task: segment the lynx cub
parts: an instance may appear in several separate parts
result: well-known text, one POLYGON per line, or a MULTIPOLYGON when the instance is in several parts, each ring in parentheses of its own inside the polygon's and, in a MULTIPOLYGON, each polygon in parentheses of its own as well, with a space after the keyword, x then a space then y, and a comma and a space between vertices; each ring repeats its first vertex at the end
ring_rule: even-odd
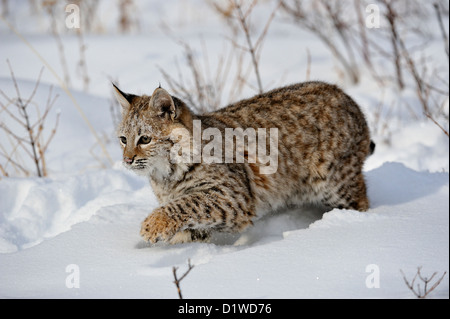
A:
MULTIPOLYGON (((152 244, 158 241, 173 243, 208 240, 211 231, 240 232, 252 225, 252 221, 263 213, 288 205, 309 203, 325 205, 330 208, 342 208, 366 211, 369 206, 362 169, 365 159, 373 152, 375 145, 371 142, 365 118, 357 104, 338 87, 320 82, 307 82, 280 88, 228 106, 220 110, 202 115, 195 115, 185 103, 160 87, 155 90, 151 96, 139 96, 124 93, 114 86, 116 96, 123 109, 121 122, 118 128, 118 135, 123 151, 123 162, 126 167, 141 175, 148 177, 161 206, 156 209, 142 222, 140 235, 152 244), (203 160, 173 161, 170 156, 172 148, 179 143, 179 136, 172 134, 175 129, 187 132, 190 149, 194 147, 195 125, 200 123, 203 133, 207 129, 222 136, 223 140, 217 141, 224 150, 216 148, 220 160, 226 153, 226 130, 237 129, 260 133, 260 129, 276 128, 277 149, 271 148, 277 166, 273 173, 263 173, 261 169, 267 166, 259 156, 250 160, 249 147, 243 148, 244 162, 221 160, 207 163, 203 160)), ((269 146, 272 137, 257 139, 264 147, 269 146)), ((200 142, 204 152, 210 137, 203 136, 200 142)), ((239 148, 235 147, 231 150, 237 152, 239 148)))

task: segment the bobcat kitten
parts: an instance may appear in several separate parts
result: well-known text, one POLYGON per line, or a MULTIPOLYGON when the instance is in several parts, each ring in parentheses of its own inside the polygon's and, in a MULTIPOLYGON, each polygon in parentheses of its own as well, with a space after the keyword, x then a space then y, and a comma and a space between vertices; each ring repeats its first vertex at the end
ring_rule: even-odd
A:
MULTIPOLYGON (((362 169, 365 159, 373 152, 375 145, 370 139, 368 127, 364 116, 357 104, 337 86, 319 82, 307 82, 280 88, 228 106, 219 110, 202 115, 195 115, 185 103, 160 87, 155 90, 151 96, 126 94, 114 86, 115 95, 122 107, 122 120, 118 128, 118 135, 123 151, 123 162, 125 166, 140 175, 148 177, 161 206, 155 209, 142 223, 140 235, 151 244, 160 241, 175 243, 207 240, 211 231, 240 232, 252 225, 252 221, 263 213, 289 205, 310 203, 324 205, 330 208, 342 208, 366 211, 369 206, 362 169), (244 150, 245 162, 174 161, 170 159, 171 150, 180 140, 172 132, 177 129, 188 132, 188 141, 194 142, 194 123, 201 123, 201 130, 213 128, 223 136, 228 129, 246 129, 277 128, 278 143, 276 151, 277 169, 272 174, 264 174, 261 169, 267 165, 258 158, 250 162, 248 149, 244 150)), ((261 142, 268 145, 271 139, 265 138, 261 142)), ((207 141, 201 140, 203 148, 207 141)))

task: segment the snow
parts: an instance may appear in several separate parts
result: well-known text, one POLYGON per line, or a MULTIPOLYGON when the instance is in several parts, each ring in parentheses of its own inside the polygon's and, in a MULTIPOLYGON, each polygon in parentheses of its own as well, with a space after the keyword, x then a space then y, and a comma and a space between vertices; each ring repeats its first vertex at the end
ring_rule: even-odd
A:
MULTIPOLYGON (((150 93, 163 79, 157 66, 176 74, 175 59, 185 68, 180 47, 157 26, 163 16, 176 35, 196 48, 201 47, 201 36, 206 40, 211 70, 226 41, 221 21, 210 14, 198 14, 197 6, 211 9, 201 1, 191 1, 138 3, 140 15, 149 19, 142 19, 141 31, 131 35, 117 35, 114 24, 105 17, 117 17, 116 7, 105 1, 100 3, 105 34, 85 34, 86 60, 91 82, 88 92, 83 92, 82 80, 77 75, 78 41, 74 34, 62 34, 73 83, 71 91, 91 125, 95 127, 111 158, 110 162, 73 103, 50 70, 45 70, 33 101, 45 104, 50 87, 59 96, 49 117, 46 129, 50 130, 59 111, 61 116, 57 132, 47 152, 48 177, 9 177, 0 179, 0 298, 178 298, 172 272, 174 266, 184 273, 189 258, 194 267, 181 284, 183 297, 191 298, 415 298, 404 282, 400 269, 411 280, 421 265, 423 275, 449 273, 449 139, 433 122, 410 115, 420 109, 418 102, 410 102, 411 109, 397 107, 391 112, 384 111, 379 122, 374 114, 381 98, 387 104, 400 96, 395 90, 383 92, 366 76, 354 87, 334 73, 335 63, 317 39, 284 21, 274 20, 262 50, 261 71, 266 88, 304 80, 308 47, 312 55, 311 78, 339 83, 363 108, 377 144, 376 152, 367 161, 365 171, 371 208, 367 213, 337 209, 324 213, 315 207, 291 208, 265 216, 242 234, 215 234, 211 242, 174 245, 148 245, 139 237, 140 223, 158 204, 148 182, 123 168, 120 149, 114 134, 114 124, 110 114, 111 78, 119 81, 122 90, 135 94, 150 93), (379 288, 371 288, 366 282, 378 274, 379 288), (78 272, 79 288, 70 288, 72 276, 78 272)), ((9 96, 16 94, 5 60, 10 59, 22 96, 29 97, 43 62, 1 22, 0 89, 9 96)), ((59 58, 54 39, 48 34, 43 12, 30 17, 28 5, 10 4, 14 25, 61 77, 59 58), (23 24, 16 23, 21 16, 27 16, 23 24)), ((429 298, 449 298, 449 274, 431 294, 429 298)), ((443 51, 437 36, 428 49, 443 51)), ((10 147, 4 133, 0 131, 1 147, 10 147)), ((407 90, 400 99, 413 100, 412 92, 407 90)), ((14 127, 13 122, 0 113, 1 120, 14 127)), ((247 87, 241 98, 256 93, 247 87)), ((448 99, 443 111, 448 119, 448 99)), ((257 14, 268 16, 264 10, 257 14)))
MULTIPOLYGON (((239 244, 233 246, 234 236, 214 238, 212 243, 198 243, 167 246, 162 244, 150 246, 142 242, 138 235, 139 223, 155 205, 155 200, 147 186, 130 178, 126 172, 111 170, 71 178, 64 182, 56 180, 45 184, 36 179, 27 182, 27 188, 20 192, 16 191, 19 181, 9 179, 1 182, 1 192, 11 198, 10 203, 2 204, 2 211, 7 211, 7 204, 20 206, 20 210, 10 209, 11 215, 5 217, 13 229, 10 233, 13 237, 2 235, 4 240, 11 243, 10 252, 1 255, 2 298, 33 297, 89 298, 93 297, 176 298, 176 290, 173 284, 172 266, 185 270, 188 258, 195 267, 182 283, 183 293, 188 298, 368 298, 408 298, 412 296, 404 285, 399 269, 412 276, 419 265, 429 272, 448 269, 448 173, 419 173, 397 163, 387 163, 367 173, 372 209, 366 213, 336 209, 321 216, 317 211, 297 209, 266 217, 238 238, 239 244), (67 289, 66 284, 66 267, 72 264, 78 265, 80 273, 80 288, 67 289), (380 268, 380 288, 367 288, 365 283, 368 275, 365 268, 374 264, 380 268), (42 242, 28 248, 19 245, 25 239, 42 242), (18 229, 34 230, 34 239, 18 233, 18 229), (55 212, 36 216, 44 207, 55 212), (47 203, 48 198, 54 198, 55 205, 47 203), (104 185, 101 191, 93 192, 99 185, 104 185), (60 234, 51 233, 55 228, 60 230, 60 234), (385 183, 386 177, 390 177, 391 183, 385 183), (80 185, 86 185, 86 190, 80 190, 80 185), (66 202, 61 204, 63 198, 71 198, 66 202), (36 203, 30 208, 29 201, 36 203), (20 249, 13 254, 13 248, 20 249)), ((448 280, 444 280, 434 295, 435 298, 448 297, 448 280)))

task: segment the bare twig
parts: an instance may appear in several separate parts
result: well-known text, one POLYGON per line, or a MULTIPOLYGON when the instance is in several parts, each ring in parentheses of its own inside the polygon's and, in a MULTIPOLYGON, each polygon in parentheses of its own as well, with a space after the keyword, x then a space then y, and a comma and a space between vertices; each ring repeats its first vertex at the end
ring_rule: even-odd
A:
POLYGON ((342 10, 338 1, 329 2, 327 1, 319 1, 321 5, 312 7, 313 12, 305 12, 304 3, 300 0, 290 1, 288 5, 288 0, 280 0, 280 5, 283 10, 292 17, 296 24, 317 36, 328 48, 343 67, 353 83, 356 84, 359 80, 359 73, 355 65, 355 59, 350 45, 350 41, 347 32, 348 24, 344 23, 342 10), (329 34, 323 24, 331 21, 332 30, 336 31, 341 42, 344 48, 346 48, 346 53, 338 47, 338 44, 334 38, 333 34, 329 34), (320 8, 324 9, 327 15, 323 14, 320 8))
POLYGON ((58 95, 52 98, 52 86, 50 88, 46 106, 43 113, 40 112, 38 105, 36 105, 35 116, 29 109, 30 104, 34 104, 32 100, 36 93, 39 86, 43 68, 41 70, 35 85, 30 95, 27 99, 22 98, 16 78, 9 60, 6 61, 10 70, 11 77, 16 93, 16 98, 10 98, 4 92, 0 90, 0 94, 9 102, 5 105, 0 102, 0 112, 4 112, 11 119, 19 125, 24 131, 22 134, 16 130, 11 129, 5 122, 5 117, 0 123, 0 128, 6 133, 7 139, 11 143, 12 151, 8 151, 4 146, 0 147, 0 155, 7 160, 1 167, 1 171, 4 176, 10 176, 7 170, 9 163, 16 171, 20 171, 28 177, 29 171, 24 165, 20 164, 21 155, 19 149, 29 156, 35 167, 37 177, 47 176, 47 170, 45 158, 45 153, 51 141, 56 133, 57 126, 59 121, 59 115, 57 113, 56 124, 45 141, 43 136, 44 124, 51 109, 58 95), (12 106, 16 106, 16 111, 7 109, 12 106))
POLYGON ((344 20, 344 15, 342 7, 342 1, 338 1, 332 2, 325 0, 320 0, 328 16, 331 21, 333 27, 336 31, 343 44, 343 47, 347 50, 347 55, 352 72, 352 76, 354 76, 354 84, 358 81, 355 69, 356 69, 356 60, 353 51, 349 36, 347 31, 348 27, 347 23, 344 20))
POLYGON ((37 153, 36 141, 33 135, 33 131, 31 127, 30 120, 27 110, 27 107, 30 100, 34 95, 36 91, 40 81, 42 75, 43 69, 42 67, 39 74, 38 79, 30 97, 25 103, 22 100, 16 79, 9 60, 7 60, 8 66, 10 70, 11 77, 15 86, 17 94, 17 102, 16 106, 18 107, 22 117, 26 121, 24 122, 28 135, 28 141, 30 144, 33 155, 32 157, 34 161, 36 168, 37 174, 39 177, 43 177, 39 163, 39 159, 37 153))
POLYGON ((191 265, 190 260, 189 258, 188 261, 188 268, 186 272, 179 278, 177 278, 177 271, 178 267, 172 267, 174 279, 174 284, 176 285, 179 297, 179 299, 183 299, 180 286, 180 283, 188 274, 194 267, 194 265, 191 265))
POLYGON ((122 33, 127 33, 131 31, 132 31, 133 27, 138 27, 138 23, 136 19, 133 19, 132 13, 134 6, 134 1, 132 0, 119 0, 119 5, 118 3, 120 15, 119 18, 119 28, 122 33))
MULTIPOLYGON (((81 10, 80 19, 81 17, 81 23, 85 32, 95 31, 96 28, 101 30, 101 26, 97 18, 98 14, 99 1, 74 0, 69 1, 79 6, 81 10), (97 21, 97 25, 95 24, 97 21)), ((120 8, 120 3, 119 6, 120 8)))
POLYGON ((306 72, 305 81, 309 81, 310 80, 311 70, 311 56, 310 51, 307 47, 306 49, 307 55, 307 65, 306 72))
POLYGON ((264 39, 267 34, 270 25, 274 17, 276 12, 281 4, 280 5, 280 1, 269 17, 263 30, 254 45, 250 35, 250 31, 248 21, 250 15, 257 2, 256 0, 252 2, 246 12, 243 12, 240 1, 236 0, 229 0, 232 1, 232 6, 236 12, 237 17, 239 24, 243 31, 245 36, 247 45, 246 49, 250 54, 257 82, 258 87, 258 91, 260 94, 263 93, 263 87, 260 74, 259 65, 259 61, 260 49, 262 45, 264 39))
POLYGON ((402 38, 398 37, 397 41, 399 44, 407 64, 407 66, 412 75, 416 85, 416 92, 425 114, 429 113, 429 108, 427 98, 428 98, 429 90, 426 89, 424 82, 424 78, 420 75, 418 70, 416 64, 412 58, 409 51, 406 46, 402 38))
POLYGON ((425 116, 428 118, 443 131, 446 136, 449 137, 449 132, 438 123, 429 113, 425 113, 425 116))
POLYGON ((442 36, 446 53, 447 55, 448 60, 450 61, 449 52, 449 40, 447 35, 445 29, 442 19, 440 7, 438 2, 435 2, 433 5, 435 10, 438 21, 442 36))
POLYGON ((255 3, 254 1, 250 9, 248 9, 246 14, 243 13, 240 5, 237 0, 233 0, 234 6, 238 14, 238 20, 243 30, 245 35, 249 53, 250 53, 257 81, 259 93, 262 93, 263 91, 261 79, 259 71, 258 61, 256 57, 255 47, 254 46, 251 39, 250 34, 249 28, 246 20, 249 14, 251 9, 255 3))
POLYGON ((47 12, 50 17, 51 23, 51 28, 52 34, 57 44, 61 65, 63 71, 65 84, 69 87, 71 87, 71 81, 68 67, 65 54, 64 46, 58 30, 57 21, 55 16, 55 12, 57 4, 57 0, 44 0, 42 4, 45 8, 47 12))
POLYGON ((39 59, 53 75, 58 82, 61 87, 65 92, 71 101, 85 123, 101 147, 103 153, 111 166, 113 161, 107 150, 105 145, 99 136, 94 127, 77 101, 65 82, 61 79, 50 63, 45 59, 43 57, 20 32, 13 27, 11 23, 10 23, 1 16, 0 15, 0 20, 25 44, 39 59))
MULTIPOLYGON (((219 60, 213 71, 209 63, 206 43, 202 40, 202 54, 203 60, 198 60, 197 55, 190 45, 182 40, 174 38, 173 40, 183 48, 183 53, 190 75, 187 80, 184 76, 177 59, 175 60, 176 76, 170 73, 158 66, 161 73, 174 94, 183 99, 196 112, 201 114, 210 111, 214 111, 226 103, 230 102, 241 93, 246 79, 248 75, 244 73, 242 66, 244 53, 233 46, 229 46, 225 45, 219 56, 219 60), (226 89, 231 90, 226 94, 224 93, 226 89), (229 88, 228 83, 232 83, 229 88), (228 99, 223 101, 224 97, 228 99), (232 70, 236 70, 234 74, 232 70)), ((170 37, 173 37, 167 27, 165 30, 170 37)))
POLYGON ((366 31, 367 27, 366 27, 362 11, 363 6, 362 5, 361 0, 354 0, 354 7, 357 14, 358 24, 357 22, 358 29, 358 33, 361 40, 361 44, 362 44, 361 48, 363 59, 364 57, 364 62, 368 65, 371 70, 373 71, 373 67, 371 59, 371 56, 369 48, 369 44, 366 31))
POLYGON ((445 271, 442 276, 429 288, 428 285, 432 282, 433 278, 437 275, 437 272, 434 272, 429 278, 427 277, 423 277, 421 273, 420 272, 422 267, 418 267, 418 269, 416 273, 411 282, 407 280, 405 275, 401 269, 400 271, 403 277, 404 281, 407 286, 414 294, 417 298, 421 298, 422 299, 427 297, 440 283, 447 273, 445 271), (422 282, 424 286, 422 291, 420 284, 419 282, 416 287, 414 285, 417 278, 419 278, 422 282))
POLYGON ((396 11, 393 6, 392 1, 386 0, 377 0, 386 8, 385 17, 389 23, 390 31, 390 36, 394 57, 394 63, 396 71, 397 79, 397 84, 400 90, 404 89, 404 82, 402 73, 401 60, 401 55, 399 46, 399 42, 400 38, 399 37, 397 23, 398 19, 398 15, 396 11))
POLYGON ((228 0, 226 9, 222 7, 223 3, 212 2, 212 6, 224 19, 233 32, 231 37, 225 36, 232 45, 225 45, 215 67, 211 67, 206 46, 206 42, 202 39, 201 55, 197 53, 191 45, 173 36, 168 25, 162 23, 163 31, 183 48, 183 54, 191 76, 184 76, 177 59, 174 64, 178 75, 173 74, 158 66, 158 68, 172 91, 186 102, 198 113, 203 113, 214 110, 239 98, 246 84, 259 93, 264 92, 259 67, 259 60, 263 43, 271 23, 274 18, 279 5, 272 11, 257 39, 252 39, 249 22, 250 16, 258 1, 253 0, 244 8, 239 0, 228 0), (252 70, 256 77, 256 89, 247 82, 252 70), (244 30, 245 44, 238 43, 238 30, 244 30), (251 59, 247 65, 246 57, 249 52, 251 59), (197 56, 202 56, 204 60, 199 60, 197 56))

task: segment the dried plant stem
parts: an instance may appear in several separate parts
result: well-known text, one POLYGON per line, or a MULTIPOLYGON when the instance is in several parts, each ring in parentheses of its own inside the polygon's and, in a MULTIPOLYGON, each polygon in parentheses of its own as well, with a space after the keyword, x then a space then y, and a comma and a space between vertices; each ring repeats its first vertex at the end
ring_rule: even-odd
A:
POLYGON ((71 88, 71 81, 69 72, 65 55, 64 48, 61 38, 59 34, 55 16, 55 9, 56 1, 49 1, 43 3, 46 8, 47 12, 50 17, 51 23, 51 31, 54 38, 56 42, 59 54, 61 65, 63 72, 64 76, 64 80, 67 86, 71 88))
POLYGON ((300 0, 293 1, 293 5, 288 5, 287 0, 280 0, 280 5, 285 12, 292 16, 295 22, 299 25, 315 35, 328 47, 334 57, 338 60, 345 70, 346 73, 350 76, 352 83, 356 84, 359 80, 359 74, 354 64, 355 64, 353 53, 350 47, 350 43, 346 34, 347 31, 345 29, 346 25, 342 23, 341 18, 342 13, 339 8, 333 9, 330 4, 331 3, 336 6, 340 6, 339 1, 331 1, 333 2, 323 1, 319 1, 324 8, 328 15, 323 15, 318 12, 306 12, 302 6, 303 2, 300 0), (347 55, 342 52, 344 51, 339 49, 332 36, 326 32, 326 28, 324 28, 324 19, 330 19, 334 29, 338 34, 344 47, 346 48, 347 55))
POLYGON ((341 4, 339 4, 343 2, 332 2, 325 0, 320 0, 321 3, 328 15, 329 20, 331 20, 332 26, 336 31, 343 44, 343 46, 346 50, 349 61, 348 63, 351 71, 352 81, 357 84, 358 81, 358 75, 356 71, 356 62, 351 43, 348 35, 347 34, 347 25, 343 20, 343 16, 341 4))
POLYGON ((47 170, 45 158, 45 153, 56 132, 59 121, 59 113, 57 114, 56 123, 45 142, 43 138, 44 123, 57 97, 51 98, 52 94, 52 87, 50 89, 45 110, 42 114, 36 105, 36 119, 34 123, 29 112, 29 107, 40 83, 40 81, 43 71, 42 67, 33 90, 28 99, 23 99, 21 95, 17 81, 9 60, 7 62, 16 93, 16 98, 9 98, 4 92, 0 90, 0 94, 7 100, 7 104, 0 103, 1 109, 0 111, 5 113, 12 120, 21 126, 25 132, 24 136, 12 131, 4 121, 0 122, 0 127, 5 133, 12 146, 12 150, 9 154, 3 146, 0 150, 0 155, 7 160, 0 170, 4 176, 8 176, 7 167, 10 163, 14 169, 23 172, 27 177, 30 173, 24 166, 20 164, 21 158, 18 151, 20 147, 30 158, 34 164, 37 176, 42 177, 47 176, 47 170), (16 107, 16 116, 13 111, 8 109, 11 105, 16 107))
POLYGON ((258 59, 256 57, 256 51, 251 39, 246 17, 248 17, 248 14, 253 7, 253 3, 246 15, 242 12, 242 8, 237 0, 233 0, 234 5, 238 14, 238 20, 244 32, 247 44, 247 47, 251 57, 257 81, 259 94, 263 94, 263 88, 261 79, 259 71, 258 59))
POLYGON ((219 61, 213 71, 211 71, 206 44, 202 39, 202 61, 198 60, 194 51, 190 46, 182 40, 174 38, 171 34, 169 29, 165 28, 166 33, 178 44, 183 48, 183 55, 187 66, 191 76, 186 80, 177 59, 175 62, 176 74, 171 74, 163 69, 162 67, 158 67, 165 80, 171 89, 176 94, 192 107, 194 111, 200 114, 218 109, 225 103, 229 103, 235 99, 242 91, 248 74, 243 74, 242 68, 244 51, 237 50, 235 46, 225 47, 219 57, 219 61), (229 82, 233 83, 228 94, 224 94, 229 82), (225 95, 227 100, 223 101, 225 95), (237 71, 233 75, 233 70, 237 71))
MULTIPOLYGON (((262 83, 260 72, 259 64, 260 54, 263 42, 267 34, 270 25, 273 20, 278 9, 282 4, 277 0, 277 5, 272 12, 267 21, 261 33, 254 44, 250 34, 250 29, 248 21, 250 15, 255 6, 256 6, 257 0, 255 0, 249 5, 248 9, 244 12, 239 0, 230 0, 230 7, 236 11, 236 17, 238 21, 240 26, 244 33, 246 41, 246 45, 245 50, 248 51, 251 57, 253 68, 255 75, 257 83, 259 93, 262 94, 264 90, 262 83)), ((236 45, 235 46, 243 48, 242 46, 238 45, 237 46, 235 41, 232 42, 236 45)))
POLYGON ((390 38, 392 46, 394 57, 394 62, 397 78, 397 84, 400 90, 404 90, 404 84, 402 72, 401 61, 401 55, 399 45, 400 45, 399 41, 401 40, 398 33, 397 26, 398 15, 393 6, 392 2, 387 0, 377 0, 385 7, 386 11, 385 16, 389 24, 390 32, 390 38))
POLYGON ((361 8, 363 7, 361 1, 362 0, 354 0, 354 7, 357 15, 358 23, 358 31, 362 44, 361 51, 362 49, 362 55, 364 59, 364 61, 369 67, 373 72, 373 67, 371 59, 371 55, 370 53, 366 30, 368 28, 366 27, 363 15, 361 8))
POLYGON ((52 67, 41 55, 16 29, 7 21, 0 15, 0 20, 2 20, 14 34, 24 42, 28 47, 41 61, 51 72, 59 83, 61 87, 65 92, 77 110, 102 149, 103 153, 111 166, 113 161, 107 150, 105 145, 99 136, 75 98, 64 81, 61 79, 52 67))
POLYGON ((174 282, 177 288, 178 296, 179 294, 179 299, 183 299, 180 286, 180 283, 188 274, 194 267, 190 262, 190 259, 188 259, 188 268, 186 272, 179 278, 177 276, 177 267, 173 267, 172 270, 173 270, 174 282))
POLYGON ((442 20, 441 11, 438 3, 437 2, 433 4, 436 14, 439 25, 444 43, 445 51, 447 55, 448 60, 450 61, 449 52, 449 40, 445 30, 445 28, 442 20))
POLYGON ((138 24, 132 20, 131 12, 130 11, 134 4, 133 5, 133 0, 119 0, 119 5, 118 3, 120 13, 119 20, 118 24, 119 24, 120 31, 124 33, 129 32, 132 30, 133 24, 138 24))
POLYGON ((43 175, 40 168, 39 163, 39 157, 36 150, 36 142, 34 139, 33 132, 30 126, 30 123, 28 114, 26 108, 26 106, 22 104, 22 103, 19 97, 19 106, 22 110, 23 115, 26 122, 26 127, 28 134, 28 136, 33 154, 32 158, 33 158, 36 168, 38 177, 42 177, 43 175))
MULTIPOLYGON (((25 121, 25 128, 28 134, 28 141, 31 145, 32 154, 32 158, 36 166, 37 176, 41 177, 43 176, 39 165, 39 158, 37 154, 35 140, 33 135, 33 131, 31 127, 29 118, 27 108, 28 103, 23 103, 15 76, 9 60, 7 60, 8 66, 10 70, 11 77, 13 81, 16 90, 17 96, 17 107, 19 108, 19 112, 25 121)), ((43 68, 41 68, 36 84, 32 92, 33 97, 38 86, 39 85, 43 70, 43 68)), ((30 97, 29 101, 32 98, 30 97)), ((21 138, 17 138, 21 140, 21 138)))
POLYGON ((400 271, 402 274, 404 281, 407 286, 414 294, 417 298, 421 298, 421 299, 425 298, 439 285, 446 274, 446 272, 444 272, 442 276, 429 288, 428 285, 432 282, 433 278, 437 275, 437 271, 433 273, 430 278, 424 277, 422 276, 420 272, 422 267, 418 267, 418 269, 416 273, 411 282, 407 280, 405 275, 401 269, 400 271), (424 286, 422 291, 420 284, 418 283, 416 287, 414 285, 417 278, 418 278, 422 281, 424 286))
POLYGON ((424 113, 427 114, 429 113, 428 98, 429 94, 429 90, 425 86, 423 77, 419 75, 419 72, 416 65, 409 52, 404 42, 400 37, 396 40, 399 44, 401 49, 409 70, 415 81, 416 87, 417 96, 422 106, 424 113))

